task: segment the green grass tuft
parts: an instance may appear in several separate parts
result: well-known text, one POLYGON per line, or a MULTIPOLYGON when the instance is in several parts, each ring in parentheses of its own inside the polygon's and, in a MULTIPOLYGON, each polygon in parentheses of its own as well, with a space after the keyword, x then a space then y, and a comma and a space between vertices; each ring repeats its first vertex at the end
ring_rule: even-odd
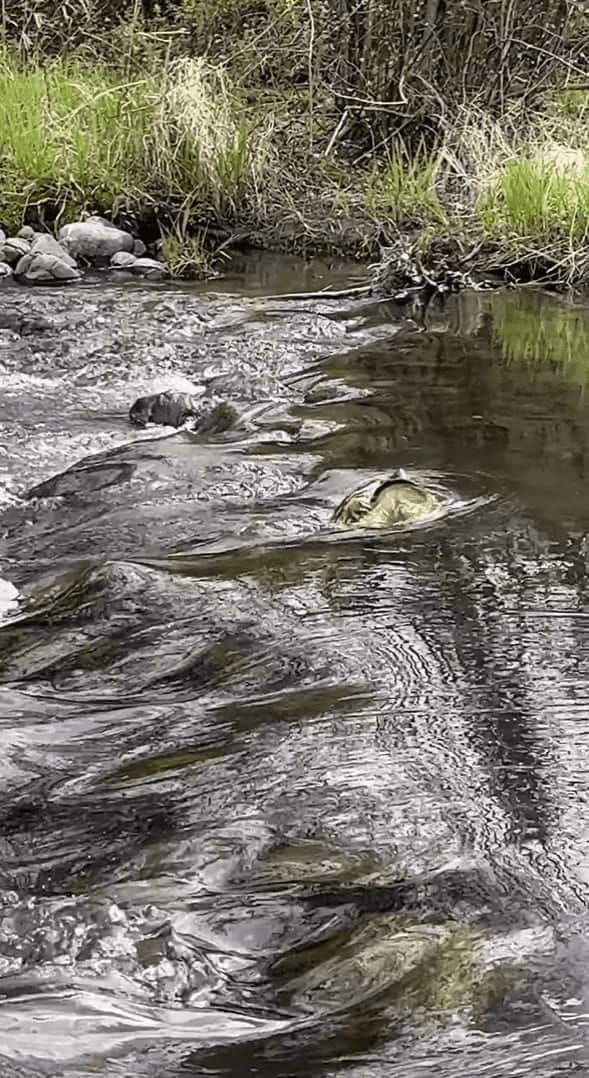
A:
POLYGON ((222 71, 208 66, 204 61, 186 60, 168 67, 160 74, 123 82, 107 69, 88 69, 59 58, 43 66, 22 68, 15 57, 7 53, 0 56, 0 199, 3 225, 11 229, 19 226, 28 207, 34 205, 41 220, 46 205, 51 217, 70 218, 85 210, 116 210, 123 203, 161 203, 195 211, 230 213, 261 187, 265 156, 261 139, 254 138, 222 71))
POLYGON ((422 152, 411 155, 401 143, 388 157, 384 164, 374 167, 369 177, 365 195, 365 208, 370 215, 384 221, 391 221, 397 224, 445 224, 447 217, 435 187, 440 167, 440 157, 422 152))
POLYGON ((580 168, 575 160, 558 167, 558 162, 523 157, 506 163, 482 197, 479 207, 480 220, 487 233, 494 237, 514 236, 534 243, 540 248, 563 242, 577 247, 586 243, 589 230, 589 162, 583 162, 580 168))

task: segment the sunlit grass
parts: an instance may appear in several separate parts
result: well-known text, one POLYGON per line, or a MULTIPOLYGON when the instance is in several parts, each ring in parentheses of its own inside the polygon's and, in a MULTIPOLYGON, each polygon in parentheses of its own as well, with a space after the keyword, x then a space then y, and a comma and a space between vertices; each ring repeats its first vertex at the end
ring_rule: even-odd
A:
POLYGON ((584 160, 580 168, 576 161, 561 168, 554 161, 523 157, 506 163, 495 180, 483 195, 479 208, 480 219, 487 232, 492 235, 514 235, 532 242, 540 247, 564 241, 578 246, 586 243, 589 230, 589 162, 584 160))
POLYGON ((149 96, 151 88, 145 79, 132 84, 120 84, 107 72, 78 70, 61 61, 55 61, 43 69, 22 69, 6 54, 0 60, 0 188, 3 217, 7 225, 18 225, 26 204, 49 200, 72 209, 91 204, 110 208, 131 188, 143 153, 143 142, 150 115, 149 96))
POLYGON ((84 209, 114 209, 124 201, 154 202, 225 211, 261 188, 265 156, 260 139, 254 137, 222 73, 200 61, 185 60, 157 74, 124 82, 105 69, 88 70, 57 59, 44 66, 21 68, 14 56, 0 54, 0 197, 2 223, 10 228, 20 224, 27 205, 49 203, 67 218, 84 209))

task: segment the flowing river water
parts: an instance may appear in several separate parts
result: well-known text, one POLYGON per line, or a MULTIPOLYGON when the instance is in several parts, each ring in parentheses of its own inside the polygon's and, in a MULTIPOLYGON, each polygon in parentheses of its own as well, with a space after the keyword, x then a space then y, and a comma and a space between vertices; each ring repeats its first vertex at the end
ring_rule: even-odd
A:
POLYGON ((270 298, 275 293, 346 287, 350 268, 262 257, 213 285, 149 286, 93 280, 67 290, 2 287, 0 313, 0 577, 0 803, 0 1073, 3 1078, 188 1078, 192 1077, 455 1078, 589 1074, 589 496, 589 307, 528 292, 466 293, 424 313, 361 297, 270 298), (401 467, 447 493, 446 512, 428 524, 379 532, 334 530, 331 519, 339 500, 363 481, 401 467), (191 384, 232 403, 240 418, 217 435, 129 426, 128 407, 142 394, 191 384), (30 488, 58 474, 60 478, 29 498, 30 488))

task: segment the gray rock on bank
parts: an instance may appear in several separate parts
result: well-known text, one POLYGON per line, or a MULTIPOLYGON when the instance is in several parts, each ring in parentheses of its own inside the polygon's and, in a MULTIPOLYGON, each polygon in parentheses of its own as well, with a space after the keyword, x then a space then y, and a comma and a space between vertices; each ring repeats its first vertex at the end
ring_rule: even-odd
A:
POLYGON ((131 268, 131 273, 152 279, 159 279, 168 276, 168 270, 164 264, 154 259, 147 257, 141 257, 136 259, 135 263, 131 268))
POLYGON ((112 256, 110 262, 111 268, 118 271, 124 271, 150 279, 160 279, 169 275, 166 266, 154 259, 146 257, 138 257, 128 252, 119 252, 112 256))
POLYGON ((120 251, 113 255, 110 260, 110 265, 112 269, 119 270, 130 270, 137 260, 135 254, 125 251, 120 251))
POLYGON ((31 245, 30 250, 21 257, 14 270, 15 276, 26 283, 39 283, 66 282, 80 279, 81 275, 74 258, 49 234, 36 234, 31 245))
POLYGON ((134 239, 130 233, 118 228, 105 219, 98 216, 91 216, 84 221, 64 225, 59 232, 59 241, 71 255, 91 263, 98 263, 107 261, 115 254, 122 252, 132 252, 134 247, 134 239))

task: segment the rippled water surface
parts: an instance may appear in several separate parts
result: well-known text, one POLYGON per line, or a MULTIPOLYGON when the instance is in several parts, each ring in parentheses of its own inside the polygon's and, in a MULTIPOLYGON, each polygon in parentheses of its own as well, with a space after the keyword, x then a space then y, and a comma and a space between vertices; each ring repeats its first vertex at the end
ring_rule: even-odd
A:
POLYGON ((589 1074, 589 544, 589 307, 530 293, 464 294, 435 309, 409 311, 362 297, 273 298, 277 293, 346 288, 357 269, 264 258, 210 286, 120 286, 96 280, 70 290, 3 288, 0 300, 0 825, 0 1074, 5 1078, 183 1078, 205 1076, 400 1078, 589 1074), (334 530, 332 513, 345 493, 400 466, 444 493, 445 512, 426 524, 380 532, 334 530), (217 435, 130 426, 127 411, 138 395, 186 385, 227 400, 239 414, 233 428, 217 435), (60 475, 40 496, 28 496, 33 486, 60 475))

